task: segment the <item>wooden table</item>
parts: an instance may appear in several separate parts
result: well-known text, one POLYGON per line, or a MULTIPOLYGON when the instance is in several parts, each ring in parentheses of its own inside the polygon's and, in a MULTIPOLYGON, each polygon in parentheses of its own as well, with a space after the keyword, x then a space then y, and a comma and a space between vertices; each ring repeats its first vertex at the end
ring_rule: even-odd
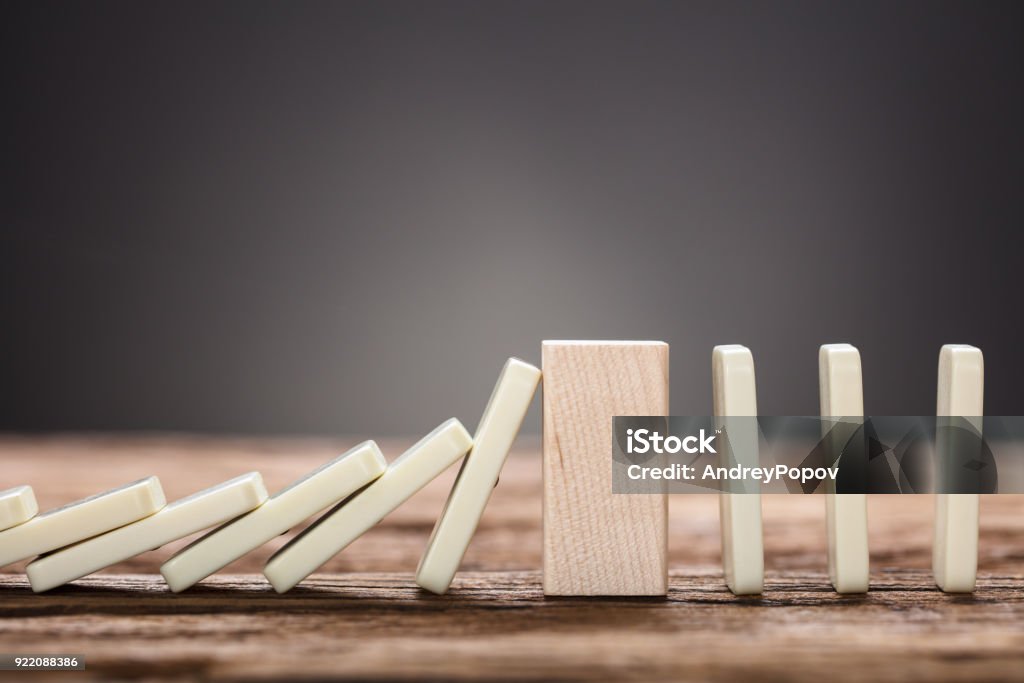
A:
MULTIPOLYGON (((818 496, 766 496, 764 506, 767 582, 763 598, 735 598, 725 589, 721 574, 716 498, 710 495, 672 497, 670 509, 670 593, 667 599, 545 599, 540 591, 541 515, 538 441, 524 438, 508 463, 453 589, 443 598, 417 590, 411 576, 455 473, 454 467, 289 594, 275 595, 258 571, 284 537, 242 559, 193 590, 176 596, 167 591, 156 569, 184 540, 42 596, 32 594, 18 564, 0 573, 0 653, 55 652, 85 654, 87 671, 48 675, 60 680, 191 679, 243 680, 289 678, 377 680, 755 680, 966 681, 1024 679, 1024 497, 991 496, 982 501, 978 591, 972 596, 945 595, 935 589, 929 573, 933 500, 928 497, 876 496, 869 502, 873 590, 866 596, 839 596, 830 590, 825 570, 824 500, 818 496)), ((220 439, 172 435, 148 437, 0 437, 0 488, 29 482, 44 509, 150 474, 159 475, 170 500, 252 469, 262 472, 271 492, 361 439, 318 440, 220 439)), ((393 440, 380 443, 390 459, 412 441, 393 440)))

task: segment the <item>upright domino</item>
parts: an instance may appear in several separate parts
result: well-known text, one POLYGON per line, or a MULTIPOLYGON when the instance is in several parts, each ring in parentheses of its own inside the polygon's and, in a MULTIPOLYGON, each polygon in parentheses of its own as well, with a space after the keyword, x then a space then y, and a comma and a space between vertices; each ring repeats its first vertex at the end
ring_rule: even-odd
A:
POLYGON ((155 513, 165 506, 165 498, 158 479, 154 477, 149 477, 41 514, 21 524, 0 533, 0 567, 61 548, 137 521, 155 513))
POLYGON ((162 565, 161 572, 173 592, 180 592, 211 575, 251 551, 286 532, 311 516, 337 503, 381 476, 388 466, 375 441, 366 441, 323 465, 281 490, 253 511, 210 532, 180 551, 162 565))
POLYGON ((38 505, 31 486, 20 486, 0 492, 0 532, 23 523, 34 517, 38 511, 38 505))
POLYGON ((268 498, 260 473, 252 472, 177 501, 143 519, 44 556, 30 563, 25 569, 34 592, 46 591, 191 534, 241 515, 261 505, 268 498))
POLYGON ((667 591, 667 494, 612 494, 612 417, 616 416, 668 416, 669 407, 669 346, 663 342, 571 341, 544 341, 543 346, 543 587, 545 595, 665 595, 667 591))
POLYGON ((539 368, 512 357, 503 368, 474 436, 472 449, 465 459, 441 515, 434 528, 416 573, 417 585, 441 595, 447 591, 477 527, 506 458, 532 400, 541 376, 539 368))
MULTIPOLYGON (((979 496, 975 493, 938 493, 936 498, 935 533, 933 549, 933 571, 937 587, 946 592, 972 592, 976 582, 978 546, 979 496)), ((940 351, 936 415, 965 417, 980 434, 982 429, 984 378, 984 364, 981 350, 971 345, 943 345, 940 351)), ((937 443, 937 453, 942 454, 942 447, 937 443)))
MULTIPOLYGON (((763 591, 764 573, 761 493, 723 493, 719 495, 723 565, 727 586, 736 595, 759 594, 763 591)), ((757 407, 754 363, 750 349, 740 345, 724 345, 713 348, 713 396, 715 417, 757 416, 757 407)), ((758 435, 756 422, 752 420, 748 423, 735 421, 727 425, 729 441, 737 446, 732 452, 739 454, 756 454, 758 450, 758 435)), ((737 463, 749 466, 758 466, 757 460, 737 463)))
MULTIPOLYGON (((866 495, 862 493, 837 494, 830 491, 825 494, 828 546, 829 575, 835 590, 840 593, 864 593, 869 588, 869 560, 866 495)), ((861 363, 859 351, 850 344, 826 344, 819 349, 819 365, 820 411, 822 417, 843 417, 858 418, 864 415, 861 363)))
POLYGON ((386 516, 466 453, 472 447, 472 439, 461 423, 454 418, 442 424, 394 461, 381 476, 363 490, 325 514, 272 556, 264 568, 264 574, 278 593, 287 592, 386 516))

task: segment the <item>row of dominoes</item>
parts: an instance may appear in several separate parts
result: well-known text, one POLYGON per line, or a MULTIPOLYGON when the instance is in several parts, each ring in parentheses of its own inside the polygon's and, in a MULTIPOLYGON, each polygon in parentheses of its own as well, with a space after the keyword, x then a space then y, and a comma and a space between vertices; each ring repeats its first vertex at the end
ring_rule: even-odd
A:
MULTIPOLYGON (((468 452, 415 575, 418 585, 441 594, 449 588, 541 378, 539 369, 513 358, 504 367, 474 437, 455 419, 445 422, 388 466, 374 441, 365 442, 268 498, 259 473, 250 473, 167 506, 155 476, 38 516, 30 487, 0 493, 0 566, 41 555, 26 568, 33 590, 45 591, 200 530, 224 524, 174 555, 160 569, 173 592, 184 590, 324 509, 334 506, 271 557, 263 571, 278 593, 291 589, 468 452)), ((550 595, 664 595, 667 591, 667 497, 663 495, 612 495, 609 449, 613 415, 668 415, 668 345, 662 342, 545 341, 543 345, 544 593, 550 595)), ((974 589, 977 562, 978 496, 970 494, 938 495, 933 567, 937 584, 945 591, 962 592, 974 589)), ((727 584, 735 594, 758 594, 764 589, 764 567, 760 494, 720 494, 723 566, 727 584)), ((864 494, 826 495, 829 577, 837 592, 852 593, 868 590, 867 504, 864 494)), ((983 360, 978 348, 947 344, 939 354, 938 415, 982 416, 983 360)), ((821 415, 848 417, 864 415, 859 351, 846 343, 821 346, 819 357, 821 415)), ((718 416, 756 416, 757 408, 753 358, 746 346, 716 346, 712 355, 714 413, 718 416)))
POLYGON ((39 515, 32 488, 24 486, 0 493, 0 567, 39 555, 25 569, 34 592, 49 590, 183 537, 221 524, 164 562, 160 570, 172 591, 182 591, 321 511, 332 508, 273 555, 264 568, 265 575, 278 593, 291 589, 458 460, 466 456, 419 565, 415 578, 419 585, 438 594, 447 591, 468 546, 540 380, 540 370, 514 357, 505 364, 473 438, 456 418, 443 423, 388 465, 375 442, 366 441, 269 497, 259 473, 252 472, 167 505, 158 479, 153 476, 39 515))
MULTIPOLYGON (((946 592, 969 592, 975 590, 978 541, 979 498, 977 494, 937 494, 936 499, 933 571, 936 584, 946 592)), ((825 493, 829 576, 837 593, 862 593, 869 589, 869 558, 866 495, 825 493)), ((763 590, 763 561, 760 496, 721 494, 723 559, 728 585, 736 594, 757 594, 763 590)), ((941 416, 965 416, 975 421, 983 415, 984 364, 981 350, 968 345, 945 345, 939 353, 936 415, 941 416)), ((864 416, 860 351, 848 344, 829 344, 819 348, 820 415, 829 417, 864 416)), ((753 358, 748 348, 740 346, 720 346, 713 351, 714 405, 716 415, 757 415, 753 358)))
MULTIPOLYGON (((668 347, 665 343, 545 342, 543 351, 544 391, 544 590, 549 595, 664 595, 667 590, 667 509, 663 495, 611 495, 611 475, 606 453, 613 434, 608 415, 668 415, 668 347)), ((977 564, 979 497, 975 494, 941 494, 936 496, 933 571, 937 585, 947 592, 968 592, 974 590, 977 564)), ((720 494, 722 558, 727 585, 735 594, 759 594, 764 588, 763 532, 760 494, 720 494)), ((869 559, 866 498, 865 494, 825 494, 829 577, 839 593, 867 592, 869 585, 869 559)), ((939 358, 937 415, 979 419, 983 412, 983 359, 980 349, 963 345, 942 346, 939 358)), ((849 344, 822 345, 819 355, 820 412, 823 417, 855 417, 864 415, 861 362, 858 350, 849 344)), ((758 415, 753 357, 748 348, 738 345, 715 346, 712 355, 713 404, 716 417, 758 415)))

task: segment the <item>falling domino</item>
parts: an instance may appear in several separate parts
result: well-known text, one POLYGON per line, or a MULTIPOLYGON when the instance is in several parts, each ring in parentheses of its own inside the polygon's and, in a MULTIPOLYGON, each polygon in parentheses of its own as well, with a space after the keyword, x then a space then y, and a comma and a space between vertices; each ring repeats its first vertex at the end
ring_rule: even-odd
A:
POLYGON ((273 555, 264 568, 264 574, 277 592, 283 593, 291 589, 409 498, 467 452, 472 447, 472 439, 461 423, 453 418, 443 423, 394 461, 380 478, 324 515, 273 555))
POLYGON ((33 518, 38 513, 38 505, 33 490, 30 486, 21 486, 0 492, 0 531, 19 525, 33 518))
MULTIPOLYGON (((975 493, 960 493, 954 494, 938 493, 936 498, 935 533, 933 549, 933 572, 937 586, 945 592, 973 592, 976 583, 978 544, 979 496, 975 493)), ((940 351, 936 415, 965 417, 980 434, 982 426, 980 420, 983 413, 984 365, 981 349, 968 345, 944 345, 940 351)))
POLYGON ((46 591, 142 553, 236 517, 256 508, 266 500, 267 494, 260 473, 252 472, 174 502, 146 518, 41 557, 28 565, 25 569, 34 592, 46 591))
POLYGON ((335 504, 381 476, 388 466, 375 441, 366 441, 316 469, 278 492, 255 510, 210 532, 180 551, 161 566, 161 572, 173 592, 180 592, 211 575, 251 551, 291 529, 313 515, 335 504))
MULTIPOLYGON (((869 560, 866 495, 862 493, 838 494, 827 491, 826 498, 829 574, 834 589, 839 593, 864 593, 869 588, 869 560)), ((820 413, 822 417, 862 417, 864 413, 860 351, 850 344, 827 344, 820 348, 819 363, 820 413)))
MULTIPOLYGON (((763 590, 764 572, 762 518, 760 493, 721 493, 719 497, 724 575, 729 588, 736 595, 760 594, 763 590)), ((753 359, 749 349, 740 345, 724 345, 713 348, 713 402, 715 417, 757 416, 755 375, 753 359)), ((758 448, 756 425, 751 421, 749 434, 745 424, 730 423, 729 441, 737 446, 734 452, 756 454, 758 448)), ((757 462, 743 461, 744 465, 757 466, 757 462)))
POLYGON ((541 374, 539 369, 513 357, 504 366, 474 436, 472 450, 466 457, 440 517, 435 526, 416 573, 417 585, 441 595, 447 591, 472 538, 538 385, 541 374))
POLYGON ((137 521, 155 513, 164 507, 166 501, 158 477, 149 477, 41 514, 21 524, 0 533, 0 567, 61 548, 137 521))

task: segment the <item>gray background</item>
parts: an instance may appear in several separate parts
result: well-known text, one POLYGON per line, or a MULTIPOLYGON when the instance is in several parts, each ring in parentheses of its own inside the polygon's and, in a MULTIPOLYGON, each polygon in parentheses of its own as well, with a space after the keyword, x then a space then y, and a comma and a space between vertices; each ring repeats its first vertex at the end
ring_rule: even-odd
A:
MULTIPOLYGON (((931 414, 938 352, 944 342, 976 343, 986 352, 987 413, 1021 414, 1021 282, 1023 5, 994 3, 282 3, 26 3, 5 3, 2 20, 2 334, 0 430, 143 429, 270 433, 420 434, 451 414, 474 426, 504 358, 513 354, 538 363, 543 338, 650 338, 671 343, 673 413, 709 413, 711 346, 744 342, 755 352, 762 414, 816 414, 818 344, 845 340, 861 347, 869 414, 931 414)), ((535 406, 526 429, 539 429, 535 406)))

